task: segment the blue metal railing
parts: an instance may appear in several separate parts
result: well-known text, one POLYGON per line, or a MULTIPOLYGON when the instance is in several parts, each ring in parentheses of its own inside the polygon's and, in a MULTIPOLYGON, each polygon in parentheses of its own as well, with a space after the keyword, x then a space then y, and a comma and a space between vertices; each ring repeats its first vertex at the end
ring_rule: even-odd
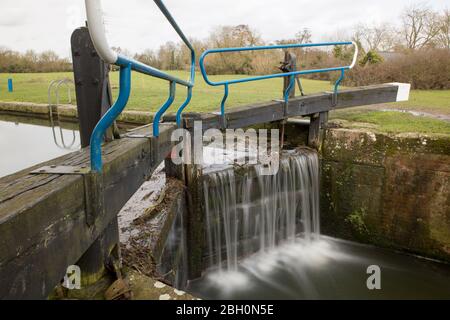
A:
POLYGON ((153 0, 183 41, 191 51, 190 79, 188 81, 182 80, 164 72, 130 58, 116 53, 112 51, 106 40, 101 4, 100 0, 85 0, 89 31, 96 50, 105 62, 116 65, 120 67, 120 87, 118 99, 100 120, 94 130, 90 141, 91 155, 91 167, 92 171, 100 172, 102 169, 102 161, 101 146, 105 132, 113 123, 124 109, 128 102, 131 90, 131 70, 165 80, 169 81, 169 98, 159 110, 155 113, 153 123, 153 135, 159 137, 159 127, 160 121, 163 115, 172 104, 175 99, 176 85, 181 85, 187 87, 187 95, 186 99, 177 111, 177 123, 181 126, 182 113, 191 100, 195 77, 195 52, 193 47, 161 0, 153 0))
POLYGON ((221 48, 206 50, 201 56, 199 62, 202 75, 206 83, 212 86, 224 86, 224 95, 221 102, 221 115, 225 120, 225 104, 229 94, 229 86, 233 84, 263 80, 275 78, 288 77, 290 78, 289 84, 284 94, 284 100, 286 104, 289 102, 289 96, 291 91, 295 84, 295 80, 296 76, 316 73, 320 73, 337 71, 341 71, 341 74, 334 87, 335 96, 338 92, 339 86, 343 79, 346 71, 354 67, 358 54, 358 48, 355 42, 329 42, 325 43, 291 44, 282 45, 264 46, 232 48, 221 48), (290 72, 250 77, 239 79, 226 80, 214 82, 210 80, 207 74, 205 66, 205 59, 209 54, 234 52, 251 51, 267 50, 297 48, 320 47, 331 46, 344 46, 347 45, 352 45, 355 47, 355 51, 351 65, 341 67, 307 70, 294 71, 290 72))

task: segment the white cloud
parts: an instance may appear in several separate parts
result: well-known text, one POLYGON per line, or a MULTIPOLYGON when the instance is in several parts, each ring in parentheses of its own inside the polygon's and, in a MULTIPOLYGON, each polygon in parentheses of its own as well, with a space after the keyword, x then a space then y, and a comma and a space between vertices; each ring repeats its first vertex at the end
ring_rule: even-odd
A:
MULTIPOLYGON (((320 41, 340 30, 345 30, 360 22, 378 23, 395 21, 404 7, 413 2, 409 0, 307 0, 166 0, 165 3, 188 37, 203 38, 216 26, 223 25, 248 24, 260 32, 264 39, 269 40, 292 37, 298 30, 307 27, 312 30, 315 41, 320 41)), ((33 49, 40 51, 51 49, 64 56, 70 56, 70 35, 75 25, 84 25, 84 0, 0 0, 0 46, 6 46, 12 49, 23 51, 33 49)), ((103 0, 108 34, 111 45, 125 47, 134 52, 149 48, 156 48, 167 40, 178 41, 176 34, 151 0, 103 0)), ((450 0, 428 0, 429 4, 437 9, 450 7, 450 0)))

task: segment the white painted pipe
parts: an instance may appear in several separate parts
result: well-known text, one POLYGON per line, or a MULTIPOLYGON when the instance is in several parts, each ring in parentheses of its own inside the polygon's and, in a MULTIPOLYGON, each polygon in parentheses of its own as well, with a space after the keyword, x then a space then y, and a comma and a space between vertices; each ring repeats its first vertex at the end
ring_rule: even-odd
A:
POLYGON ((107 41, 102 11, 101 0, 85 0, 86 12, 88 24, 89 32, 95 48, 100 57, 107 63, 113 64, 117 61, 118 57, 117 53, 112 50, 107 41))
POLYGON ((355 50, 355 51, 351 65, 348 67, 351 69, 355 66, 357 61, 359 50, 358 46, 356 42, 352 41, 353 46, 354 44, 355 50))

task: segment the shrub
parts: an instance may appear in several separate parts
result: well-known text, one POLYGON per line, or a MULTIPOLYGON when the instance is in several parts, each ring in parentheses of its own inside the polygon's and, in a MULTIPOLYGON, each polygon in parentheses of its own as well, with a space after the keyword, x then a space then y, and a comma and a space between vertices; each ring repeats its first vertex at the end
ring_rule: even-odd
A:
POLYGON ((362 66, 379 64, 380 63, 384 60, 381 55, 380 56, 377 52, 370 50, 372 51, 368 51, 366 55, 360 60, 359 64, 362 66))
POLYGON ((378 64, 367 64, 364 66, 357 66, 352 70, 348 72, 343 85, 352 86, 360 86, 380 83, 393 82, 399 82, 410 83, 413 89, 450 89, 450 50, 444 49, 428 49, 426 50, 413 51, 402 54, 398 57, 390 59, 378 64))

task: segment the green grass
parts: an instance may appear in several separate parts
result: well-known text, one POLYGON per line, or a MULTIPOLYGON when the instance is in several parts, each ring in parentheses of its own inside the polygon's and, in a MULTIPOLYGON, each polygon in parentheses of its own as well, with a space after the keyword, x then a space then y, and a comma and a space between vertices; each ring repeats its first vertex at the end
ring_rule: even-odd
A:
MULTIPOLYGON (((0 101, 13 101, 47 103, 47 87, 52 80, 66 78, 73 79, 72 73, 38 73, 36 74, 0 74, 0 101), (7 80, 10 76, 14 80, 14 93, 7 93, 7 80)), ((164 81, 139 74, 134 72, 132 78, 133 84, 131 97, 127 108, 134 110, 154 111, 166 100, 168 93, 168 84, 164 81)), ((271 79, 263 81, 239 84, 230 87, 230 94, 226 105, 230 108, 235 106, 281 98, 282 79, 271 79)), ((388 107, 445 114, 450 114, 450 90, 432 90, 424 91, 416 90, 411 93, 410 101, 392 104, 388 107)), ((193 99, 188 110, 202 112, 218 110, 223 93, 223 88, 208 86, 200 75, 197 76, 193 99)), ((303 80, 306 93, 311 93, 330 90, 332 85, 325 81, 303 80)), ((187 91, 179 85, 176 100, 172 109, 181 104, 185 97, 187 91)), ((113 72, 111 78, 114 96, 118 91, 118 72, 113 72)), ((226 76, 212 76, 211 80, 241 78, 246 76, 224 75, 226 76)), ((188 73, 184 71, 174 71, 170 73, 183 79, 188 79, 188 73)), ((61 101, 66 102, 66 91, 62 90, 61 101)))
POLYGON ((331 119, 340 119, 348 121, 348 126, 352 127, 373 128, 379 131, 389 133, 397 133, 414 132, 428 134, 450 134, 450 122, 449 122, 427 117, 420 117, 404 112, 386 111, 388 112, 368 110, 356 110, 347 109, 331 116, 331 119))
POLYGON ((450 115, 450 90, 413 90, 411 93, 409 102, 400 102, 393 105, 399 108, 407 110, 417 111, 421 111, 439 114, 450 115))
MULTIPOLYGON (((394 112, 374 112, 373 109, 387 108, 420 111, 433 114, 450 115, 450 90, 434 90, 424 91, 416 90, 411 93, 410 101, 379 106, 340 110, 332 113, 331 118, 337 118, 353 122, 366 123, 377 126, 379 130, 390 132, 400 132, 413 131, 425 133, 450 133, 449 123, 426 117, 416 117, 409 114, 394 112)), ((47 103, 47 87, 52 80, 64 78, 72 79, 72 73, 48 73, 46 74, 0 74, 0 101, 13 101, 43 103, 47 103), (7 93, 7 77, 12 77, 14 82, 14 93, 7 93)), ((132 91, 127 110, 155 111, 167 100, 169 87, 167 82, 133 72, 132 81, 132 91)), ((230 87, 230 93, 227 103, 227 109, 242 105, 273 100, 281 98, 282 79, 271 79, 269 80, 234 85, 230 87)), ((185 111, 200 112, 218 111, 223 94, 223 88, 208 86, 198 73, 192 101, 185 111)), ((303 80, 306 94, 331 90, 332 85, 327 81, 303 80)), ((169 112, 175 112, 186 96, 186 89, 178 85, 177 90, 177 98, 169 112)), ((118 72, 113 72, 111 78, 114 97, 118 92, 118 72)), ((239 78, 246 76, 225 75, 223 76, 211 76, 212 80, 239 78)), ((183 79, 188 79, 188 73, 184 71, 175 71, 170 73, 183 79)), ((67 103, 67 90, 61 90, 61 103, 67 103)))
MULTIPOLYGON (((14 82, 14 93, 7 93, 7 74, 0 74, 0 101, 22 101, 40 103, 47 103, 47 90, 49 83, 53 80, 63 78, 73 78, 72 73, 51 73, 47 74, 15 74, 11 76, 14 82)), ((155 111, 164 103, 168 96, 169 87, 167 82, 137 73, 132 74, 132 91, 127 110, 155 111)), ((227 108, 258 102, 262 102, 282 98, 282 79, 272 79, 258 82, 240 84, 230 87, 230 93, 227 103, 227 108)), ((219 109, 223 93, 223 87, 211 87, 204 82, 202 77, 198 73, 192 101, 186 111, 200 112, 215 111, 219 109)), ((324 81, 304 80, 304 85, 306 92, 315 92, 331 90, 332 85, 324 81)), ((186 89, 178 85, 176 100, 170 110, 174 113, 186 97, 186 89)), ((118 73, 114 71, 111 75, 111 80, 114 96, 118 94, 118 73)), ((226 76, 211 76, 212 80, 239 78, 246 76, 224 75, 226 76)), ((188 79, 188 73, 183 71, 175 71, 170 73, 183 79, 188 79)), ((61 101, 66 102, 66 92, 62 89, 61 101)))

